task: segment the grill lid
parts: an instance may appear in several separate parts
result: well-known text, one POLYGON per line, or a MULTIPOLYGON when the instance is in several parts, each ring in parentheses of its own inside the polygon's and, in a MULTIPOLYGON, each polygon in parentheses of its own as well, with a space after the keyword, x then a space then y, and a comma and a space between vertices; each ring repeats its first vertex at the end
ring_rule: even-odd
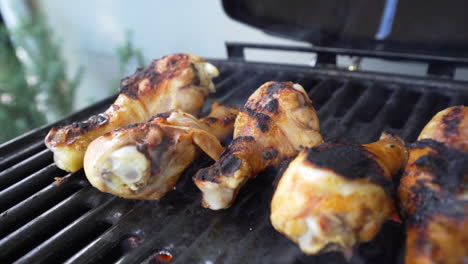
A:
POLYGON ((468 9, 468 2, 461 0, 435 1, 416 0, 410 1, 386 0, 348 0, 344 1, 332 0, 265 0, 261 1, 251 0, 223 0, 223 6, 226 13, 233 19, 258 28, 270 34, 308 42, 318 46, 359 49, 379 51, 388 51, 417 54, 442 55, 453 58, 468 57, 468 37, 464 29, 468 22, 468 18, 463 11, 468 9))

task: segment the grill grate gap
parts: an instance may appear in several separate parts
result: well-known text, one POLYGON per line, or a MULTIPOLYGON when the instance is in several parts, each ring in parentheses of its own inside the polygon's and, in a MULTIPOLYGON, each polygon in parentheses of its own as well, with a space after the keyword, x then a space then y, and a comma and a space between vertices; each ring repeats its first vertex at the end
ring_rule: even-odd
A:
POLYGON ((299 76, 299 80, 297 80, 297 84, 298 83, 303 86, 306 91, 310 91, 321 82, 321 80, 316 78, 312 78, 303 76, 299 76))
POLYGON ((45 149, 45 146, 43 142, 43 141, 42 137, 39 141, 29 144, 31 145, 26 145, 24 149, 20 149, 13 152, 9 157, 8 154, 4 154, 6 155, 0 157, 0 171, 2 171, 27 158, 32 156, 45 149))
POLYGON ((449 99, 445 96, 437 93, 425 93, 415 107, 402 132, 405 139, 410 142, 414 141, 419 134, 422 129, 425 125, 432 117, 436 112, 444 108, 449 99))
POLYGON ((260 72, 245 72, 245 75, 238 75, 240 76, 227 84, 226 85, 225 89, 221 89, 220 91, 221 92, 214 95, 219 101, 224 102, 229 101, 230 104, 235 104, 230 101, 231 98, 235 97, 235 94, 239 93, 239 90, 248 89, 255 80, 259 78, 259 75, 263 74, 260 72))
MULTIPOLYGON (((83 187, 78 184, 70 183, 61 190, 59 190, 55 193, 49 196, 49 195, 44 199, 33 205, 31 204, 40 196, 37 194, 33 195, 28 199, 17 205, 11 208, 7 211, 2 214, 0 218, 1 227, 0 232, 0 239, 4 238, 4 237, 17 229, 22 226, 31 221, 43 213, 56 205, 72 195, 83 187), (8 217, 12 217, 15 219, 8 221, 8 224, 1 223, 2 218, 6 218, 8 217)), ((50 186, 45 192, 51 192, 53 188, 58 188, 54 186, 50 186)))
POLYGON ((411 113, 414 107, 417 103, 421 95, 420 93, 412 91, 406 90, 400 90, 400 93, 397 99, 393 103, 389 112, 387 116, 386 122, 390 128, 399 129, 403 128, 411 113))
POLYGON ((52 153, 48 150, 44 150, 21 162, 20 162, 13 166, 5 170, 0 173, 0 191, 12 185, 33 173, 52 163, 53 162, 52 153))
POLYGON ((31 236, 26 242, 19 246, 12 252, 6 256, 7 257, 1 261, 7 262, 11 262, 19 258, 27 253, 31 250, 39 245, 68 225, 90 210, 91 208, 85 204, 79 204, 72 209, 61 215, 63 216, 60 220, 45 227, 39 232, 35 236, 31 236))
POLYGON ((342 117, 346 112, 350 110, 351 106, 353 106, 358 99, 366 89, 365 87, 356 83, 351 82, 345 87, 345 91, 343 97, 347 98, 341 102, 338 106, 335 111, 334 116, 337 117, 342 117))
MULTIPOLYGON (((305 90, 310 89, 309 93, 308 94, 312 101, 314 106, 317 111, 329 100, 336 90, 337 91, 343 84, 342 82, 338 82, 334 80, 330 79, 329 79, 318 83, 316 86, 303 86, 307 89, 305 90)), ((310 79, 311 78, 306 78, 304 83, 307 83, 310 79)), ((314 78, 311 83, 316 80, 314 78)))
POLYGON ((118 260, 124 255, 131 250, 136 247, 142 242, 142 238, 138 236, 131 234, 133 235, 128 235, 122 238, 119 243, 112 247, 109 251, 98 258, 92 261, 92 263, 98 264, 114 263, 118 260))
POLYGON ((379 113, 385 104, 388 99, 391 92, 387 89, 379 87, 375 87, 370 89, 371 97, 370 95, 371 100, 367 100, 366 105, 364 105, 359 109, 356 112, 359 121, 365 123, 371 122, 379 113))
MULTIPOLYGON (((21 257, 18 261, 31 262, 36 259, 51 262, 65 261, 79 263, 105 263, 119 261, 130 263, 153 259, 154 253, 166 248, 174 257, 171 263, 202 263, 208 260, 223 263, 343 263, 344 259, 340 253, 325 254, 315 257, 305 256, 293 243, 273 229, 268 222, 269 203, 271 198, 270 181, 261 176, 248 183, 240 194, 236 203, 230 209, 213 213, 199 206, 200 194, 190 179, 199 167, 203 167, 213 162, 209 159, 204 164, 196 160, 184 174, 178 184, 176 190, 157 202, 138 202, 113 199, 112 206, 126 204, 123 218, 120 211, 109 210, 102 202, 110 197, 90 188, 83 188, 87 182, 82 172, 71 175, 70 179, 57 187, 49 186, 6 211, 5 216, 0 215, 0 234, 8 227, 8 234, 21 227, 15 234, 0 242, 0 258, 23 246, 31 235, 36 241, 36 233, 42 233, 41 228, 47 228, 49 223, 58 222, 61 216, 84 202, 94 208, 39 245, 32 251, 21 257), (135 228, 144 232, 144 237, 133 250, 125 243, 132 243, 129 236, 135 228), (65 192, 71 182, 76 190, 64 196, 65 192), (105 221, 103 229, 94 229, 94 225, 100 225, 105 221), (75 237, 79 237, 78 245, 67 245, 75 241, 75 237), (98 212, 96 208, 101 206, 103 210, 98 212)), ((308 91, 323 123, 325 138, 333 134, 339 141, 349 137, 356 142, 375 139, 383 128, 393 131, 408 139, 410 134, 419 129, 433 114, 448 105, 467 103, 466 91, 452 86, 449 82, 432 97, 427 96, 431 90, 420 84, 409 87, 413 80, 387 79, 363 72, 353 77, 350 72, 342 75, 339 71, 328 72, 323 69, 288 67, 225 61, 220 68, 223 74, 215 80, 217 92, 209 97, 224 100, 227 104, 243 105, 250 93, 263 83, 272 79, 298 82, 308 91), (391 115, 400 115, 405 111, 407 116, 398 120, 391 115), (362 94, 357 93, 353 85, 362 86, 362 94), (414 97, 408 93, 411 88, 414 97)), ((20 156, 36 163, 32 156, 38 154, 44 146, 42 140, 46 132, 41 130, 6 145, 0 149, 0 167, 6 162, 13 167, 0 174, 0 185, 4 184, 1 176, 20 163, 30 168, 30 162, 22 161, 14 155, 25 152, 20 156)), ((363 245, 356 250, 360 256, 352 258, 351 263, 375 263, 383 260, 376 257, 380 254, 370 245, 363 245)), ((376 243, 384 250, 384 262, 392 262, 401 251, 397 253, 386 235, 376 243)), ((8 180, 13 179, 10 187, 19 184, 28 190, 19 181, 26 181, 38 172, 23 173, 21 169, 10 173, 8 180)), ((82 119, 98 111, 94 108, 81 113, 82 119)), ((403 233, 395 228, 393 236, 397 239, 403 233)), ((75 121, 76 116, 60 123, 75 121)), ((41 166, 54 166, 44 162, 41 166)))
MULTIPOLYGON (((81 249, 87 245, 101 235, 113 225, 103 221, 99 221, 93 225, 88 229, 85 230, 77 236, 73 238, 73 243, 70 243, 62 248, 61 250, 55 252, 55 254, 52 254, 43 261, 45 263, 62 263, 71 257, 81 249)), ((75 219, 89 211, 89 209, 82 213, 77 217, 75 219)))
POLYGON ((54 182, 54 177, 62 177, 68 174, 64 171, 59 169, 53 164, 51 164, 43 169, 27 177, 4 190, 0 192, 0 212, 4 211, 25 199, 54 182))

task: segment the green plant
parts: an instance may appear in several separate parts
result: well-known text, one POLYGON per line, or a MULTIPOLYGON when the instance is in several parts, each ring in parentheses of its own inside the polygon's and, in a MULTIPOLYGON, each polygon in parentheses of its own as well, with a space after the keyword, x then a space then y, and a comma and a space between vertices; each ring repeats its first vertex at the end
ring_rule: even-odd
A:
POLYGON ((119 87, 120 79, 127 74, 128 67, 133 64, 131 63, 135 61, 138 67, 144 67, 144 59, 142 54, 140 50, 134 47, 132 40, 132 32, 127 30, 125 41, 123 45, 117 47, 116 52, 119 62, 119 66, 117 78, 113 82, 110 88, 110 93, 113 94, 117 91, 115 89, 119 87))
POLYGON ((13 30, 14 43, 20 51, 23 49, 28 56, 28 60, 25 63, 25 74, 29 80, 28 84, 38 92, 35 101, 38 105, 39 110, 45 113, 49 122, 70 113, 73 109, 73 101, 76 89, 82 77, 84 72, 81 66, 73 78, 68 79, 66 73, 66 67, 65 62, 60 53, 60 42, 53 39, 52 34, 44 19, 40 18, 35 21, 31 19, 25 19, 18 28, 13 30))
POLYGON ((34 21, 27 19, 19 27, 10 31, 0 24, 0 122, 4 125, 0 134, 0 143, 46 123, 57 119, 73 110, 73 99, 76 88, 83 74, 83 70, 81 68, 72 80, 68 80, 65 71, 65 63, 60 54, 59 43, 52 41, 52 36, 44 20, 34 21), (18 56, 23 58, 20 63, 18 56))
POLYGON ((9 40, 9 36, 6 28, 0 26, 0 123, 3 124, 2 131, 0 134, 0 142, 3 142, 17 135, 25 132, 46 122, 45 114, 38 110, 37 106, 34 102, 33 98, 37 97, 37 90, 33 87, 28 86, 24 74, 22 66, 15 55, 14 50, 9 40))

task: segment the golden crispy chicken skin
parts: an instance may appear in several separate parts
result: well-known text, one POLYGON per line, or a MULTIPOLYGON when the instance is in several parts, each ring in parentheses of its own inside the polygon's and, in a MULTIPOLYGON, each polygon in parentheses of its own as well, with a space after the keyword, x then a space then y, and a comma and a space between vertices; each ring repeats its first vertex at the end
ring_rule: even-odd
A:
POLYGON ((398 191, 401 213, 405 221, 407 234, 405 263, 410 264, 445 264, 466 263, 468 259, 468 157, 466 135, 468 135, 468 128, 467 107, 459 106, 446 109, 436 114, 423 130, 420 136, 420 140, 411 145, 409 159, 400 183, 398 191))
POLYGON ((218 159, 223 149, 219 141, 232 134, 234 122, 238 111, 234 108, 214 103, 209 117, 198 119, 180 110, 173 110, 159 114, 147 123, 136 124, 121 128, 105 134, 92 142, 87 149, 84 160, 84 167, 87 178, 93 186, 104 192, 108 192, 125 198, 153 200, 158 199, 174 188, 181 174, 195 158, 199 153, 198 147, 215 160, 218 159))
POLYGON ((302 251, 307 254, 313 254, 334 250, 341 250, 349 256, 353 246, 359 243, 369 241, 375 237, 382 225, 395 211, 393 179, 404 166, 407 158, 407 153, 403 142, 399 137, 384 133, 377 142, 364 145, 339 143, 325 143, 303 151, 289 164, 280 181, 272 199, 270 219, 274 228, 299 245, 302 251))
POLYGON ((468 152, 468 107, 462 106, 454 106, 445 109, 437 113, 428 123, 421 132, 417 140, 428 139, 432 139, 446 144, 446 145, 464 152, 468 152))
POLYGON ((251 179, 267 167, 277 165, 285 159, 292 158, 304 147, 311 147, 324 141, 319 133, 319 120, 310 100, 301 85, 288 82, 267 82, 255 91, 250 97, 235 121, 234 130, 234 139, 225 150, 218 161, 212 166, 201 170, 194 176, 194 182, 203 193, 202 206, 215 210, 226 208, 232 204, 239 190, 247 180, 251 179))
POLYGON ((82 168, 84 154, 90 142, 109 131, 134 123, 145 122, 154 115, 172 109, 180 109, 188 113, 197 115, 201 108, 208 94, 216 90, 211 78, 218 76, 218 70, 212 65, 206 62, 203 58, 185 53, 170 55, 154 61, 146 67, 138 69, 134 74, 121 80, 120 94, 114 103, 103 113, 91 117, 87 120, 82 122, 76 122, 68 126, 52 128, 45 139, 45 144, 53 152, 56 165, 63 170, 73 172, 82 168))

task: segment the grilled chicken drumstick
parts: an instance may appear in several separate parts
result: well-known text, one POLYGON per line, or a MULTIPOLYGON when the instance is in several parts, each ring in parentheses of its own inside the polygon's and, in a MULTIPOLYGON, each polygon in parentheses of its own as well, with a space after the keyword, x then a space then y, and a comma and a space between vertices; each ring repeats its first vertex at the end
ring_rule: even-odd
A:
POLYGON ((203 58, 185 53, 170 55, 154 61, 148 66, 137 70, 133 75, 122 80, 119 95, 114 103, 103 113, 90 117, 87 121, 77 122, 67 126, 52 128, 46 138, 45 143, 54 154, 55 163, 61 169, 72 172, 79 170, 83 165, 84 154, 90 142, 105 133, 125 125, 147 121, 154 115, 172 109, 180 109, 190 114, 197 115, 203 105, 205 99, 210 92, 214 92, 215 88, 212 82, 212 78, 218 76, 218 70, 212 65, 206 62, 203 58))
POLYGON ((130 125, 105 134, 92 142, 87 149, 84 160, 84 167, 86 175, 91 184, 103 192, 108 192, 125 198, 150 200, 159 199, 174 187, 181 174, 195 158, 199 152, 198 147, 208 154, 214 161, 218 159, 223 149, 219 141, 232 135, 233 126, 238 110, 230 107, 214 103, 209 117, 198 119, 180 110, 173 110, 156 115, 153 119, 146 123, 130 125))
POLYGON ((454 106, 446 109, 436 114, 422 131, 417 141, 410 146, 409 160, 401 180, 398 191, 401 207, 402 215, 405 219, 407 234, 405 263, 410 264, 434 264, 439 263, 456 264, 467 263, 468 259, 468 107, 460 106, 454 106))
POLYGON ((363 145, 338 143, 325 143, 312 148, 304 150, 289 164, 280 181, 272 199, 270 219, 275 229, 299 245, 302 251, 309 255, 333 250, 342 250, 347 256, 351 256, 352 247, 358 243, 369 241, 375 237, 383 223, 395 212, 394 191, 392 180, 404 166, 407 156, 406 149, 402 140, 395 136, 383 133, 380 139, 373 143, 363 145))
POLYGON ((283 159, 294 157, 301 148, 315 146, 323 141, 319 131, 319 121, 311 102, 301 85, 288 82, 267 82, 255 91, 250 97, 235 121, 234 130, 234 139, 225 150, 218 161, 212 166, 199 171, 194 178, 195 183, 203 193, 202 206, 215 210, 226 208, 232 204, 239 190, 247 180, 251 179, 267 167, 278 165, 283 159))

